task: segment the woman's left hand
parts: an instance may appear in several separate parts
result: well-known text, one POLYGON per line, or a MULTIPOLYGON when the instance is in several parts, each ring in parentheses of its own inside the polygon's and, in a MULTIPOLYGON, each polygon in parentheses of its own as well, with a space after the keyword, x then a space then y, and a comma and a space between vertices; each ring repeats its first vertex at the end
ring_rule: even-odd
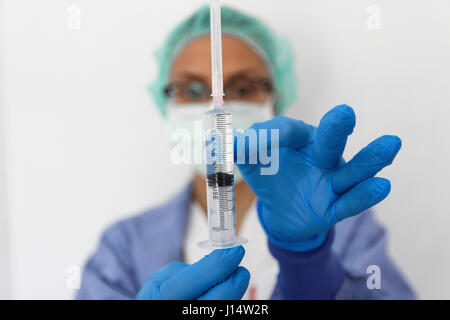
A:
POLYGON ((401 147, 401 141, 398 137, 386 135, 377 139, 364 148, 349 162, 345 163, 342 156, 348 137, 352 132, 355 125, 354 110, 345 104, 334 108, 325 115, 317 128, 306 124, 302 121, 280 116, 268 121, 256 124, 243 133, 236 133, 235 142, 236 161, 244 178, 258 197, 258 216, 271 242, 285 249, 293 251, 307 251, 320 246, 326 237, 327 231, 340 221, 360 213, 373 206, 386 198, 390 191, 390 183, 388 179, 373 177, 376 173, 392 162, 401 147), (271 172, 261 159, 266 151, 266 140, 271 151, 271 166, 279 169, 273 174, 266 174, 271 172), (257 144, 245 143, 243 136, 257 136, 257 144), (248 159, 255 155, 258 160, 256 164, 250 164, 248 159), (266 132, 272 136, 267 139, 262 138, 266 132), (279 139, 273 139, 278 133, 279 139))

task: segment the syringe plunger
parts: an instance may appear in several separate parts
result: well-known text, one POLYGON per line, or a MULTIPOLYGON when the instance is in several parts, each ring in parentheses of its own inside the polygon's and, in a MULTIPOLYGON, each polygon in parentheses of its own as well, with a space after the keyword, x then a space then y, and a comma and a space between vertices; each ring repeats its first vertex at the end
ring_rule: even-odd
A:
POLYGON ((211 52, 212 74, 212 88, 213 104, 216 106, 222 106, 224 102, 223 101, 224 92, 223 91, 223 81, 222 52, 221 29, 221 11, 220 0, 211 0, 210 13, 211 42, 211 52))

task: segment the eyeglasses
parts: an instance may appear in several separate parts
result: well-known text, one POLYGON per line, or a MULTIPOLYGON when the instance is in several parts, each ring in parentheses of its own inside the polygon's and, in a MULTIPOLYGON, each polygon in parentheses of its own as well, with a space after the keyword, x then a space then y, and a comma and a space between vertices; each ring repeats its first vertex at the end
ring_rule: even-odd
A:
MULTIPOLYGON (((259 102, 264 102, 272 93, 273 89, 271 81, 269 79, 261 78, 249 78, 243 77, 226 84, 224 88, 224 100, 259 102)), ((167 85, 164 90, 164 93, 166 97, 180 104, 187 103, 206 102, 211 99, 211 88, 201 81, 196 80, 194 81, 190 80, 190 81, 173 82, 167 85)))

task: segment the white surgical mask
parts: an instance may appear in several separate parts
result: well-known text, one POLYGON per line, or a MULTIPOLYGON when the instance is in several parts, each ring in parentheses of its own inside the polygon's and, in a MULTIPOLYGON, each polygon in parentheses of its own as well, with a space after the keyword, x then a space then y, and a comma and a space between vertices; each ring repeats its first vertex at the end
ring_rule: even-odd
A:
MULTIPOLYGON (((204 136, 205 125, 204 124, 205 112, 212 108, 211 103, 195 103, 179 105, 173 104, 167 106, 168 118, 170 129, 170 134, 172 153, 172 160, 176 163, 183 163, 192 165, 194 171, 206 178, 206 162, 203 154, 205 141, 204 136), (179 156, 181 150, 186 150, 182 157, 179 156)), ((255 123, 269 120, 274 117, 274 111, 273 102, 269 101, 265 103, 255 103, 236 101, 230 101, 225 103, 224 108, 232 113, 233 125, 233 130, 243 130, 247 129, 255 123)), ((235 164, 234 169, 234 177, 235 183, 241 181, 243 177, 235 164)))

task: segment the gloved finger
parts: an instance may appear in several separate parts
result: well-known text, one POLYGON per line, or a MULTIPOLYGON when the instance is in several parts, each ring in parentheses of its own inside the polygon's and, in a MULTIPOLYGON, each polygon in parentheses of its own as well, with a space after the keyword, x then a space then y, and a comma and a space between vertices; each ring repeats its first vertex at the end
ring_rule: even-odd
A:
POLYGON ((401 147, 401 139, 395 136, 385 135, 375 140, 363 149, 350 161, 335 172, 332 178, 332 183, 334 191, 339 194, 344 192, 358 183, 368 178, 373 176, 383 168, 391 164, 401 147))
POLYGON ((203 295, 198 300, 238 300, 242 298, 246 291, 249 283, 250 275, 247 269, 241 266, 239 266, 225 281, 217 285, 209 290, 203 295))
POLYGON ((159 291, 154 289, 158 286, 188 266, 188 264, 181 262, 173 262, 156 271, 152 273, 145 281, 135 299, 142 300, 148 300, 161 299, 159 296, 159 291))
POLYGON ((163 283, 159 288, 162 299, 196 299, 208 290, 219 283, 224 281, 230 274, 234 272, 242 259, 245 252, 242 246, 227 249, 215 250, 197 262, 187 267, 163 283))
POLYGON ((352 133, 356 122, 355 114, 352 108, 346 105, 340 105, 335 107, 325 114, 321 120, 315 134, 315 140, 311 150, 314 161, 319 165, 325 168, 330 168, 335 166, 339 163, 347 141, 347 137, 352 133))
POLYGON ((257 161, 249 161, 249 159, 257 159, 261 148, 264 148, 264 152, 273 148, 284 147, 299 149, 305 147, 310 140, 310 137, 313 131, 313 127, 300 120, 297 120, 283 116, 278 116, 270 120, 264 122, 256 123, 244 132, 234 131, 234 160, 239 164, 257 164, 257 161))
POLYGON ((358 184, 336 200, 327 215, 327 222, 332 225, 344 219, 360 213, 377 204, 386 198, 390 191, 391 186, 389 180, 377 177, 372 177, 358 184))

